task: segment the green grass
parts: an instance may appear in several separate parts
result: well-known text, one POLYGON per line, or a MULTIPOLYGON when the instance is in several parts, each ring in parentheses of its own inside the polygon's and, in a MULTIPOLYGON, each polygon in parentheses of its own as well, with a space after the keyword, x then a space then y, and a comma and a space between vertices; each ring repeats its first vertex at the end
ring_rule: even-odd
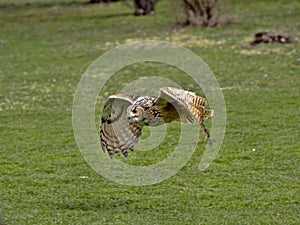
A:
MULTIPOLYGON (((170 29, 176 18, 169 10, 171 6, 168 1, 161 1, 157 6, 157 15, 146 17, 133 17, 130 9, 121 3, 107 5, 83 5, 81 0, 69 5, 67 1, 42 1, 38 4, 9 6, 10 0, 0 2, 0 77, 1 81, 0 92, 1 139, 0 146, 0 194, 0 215, 7 224, 299 224, 300 207, 299 196, 299 136, 299 126, 300 106, 299 101, 300 73, 299 55, 300 7, 297 1, 253 1, 245 3, 234 0, 227 0, 226 17, 232 21, 227 26, 214 29, 192 29, 176 32, 170 29), (152 186, 138 187, 122 186, 105 179, 92 170, 81 155, 74 138, 72 124, 72 107, 74 93, 82 74, 95 59, 109 49, 120 44, 142 39, 169 40, 190 48, 208 64, 216 76, 223 90, 227 109, 227 129, 225 139, 218 157, 206 172, 200 173, 197 169, 205 145, 201 140, 190 162, 173 177, 161 183, 152 186), (293 35, 295 42, 289 45, 272 44, 250 47, 248 43, 256 31, 267 30, 293 35)), ((153 63, 142 63, 128 67, 118 72, 122 78, 109 81, 99 103, 109 94, 121 89, 124 82, 129 82, 133 77, 159 75, 174 79, 188 89, 200 92, 194 84, 185 79, 181 72, 173 68, 153 63)), ((139 160, 137 164, 148 164, 148 157, 158 162, 165 154, 135 152, 129 156, 139 160)), ((178 142, 174 140, 161 146, 161 150, 168 150, 178 142)), ((170 131, 176 133, 177 126, 173 124, 170 131)), ((101 109, 97 108, 96 118, 100 117, 101 109)))

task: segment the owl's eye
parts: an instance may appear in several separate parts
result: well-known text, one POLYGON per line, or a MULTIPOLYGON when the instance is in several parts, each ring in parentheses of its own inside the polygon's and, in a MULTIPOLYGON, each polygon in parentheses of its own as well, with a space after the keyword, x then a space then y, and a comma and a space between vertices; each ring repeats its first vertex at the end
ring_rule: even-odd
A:
POLYGON ((137 113, 137 112, 136 108, 135 108, 131 111, 135 114, 137 113))

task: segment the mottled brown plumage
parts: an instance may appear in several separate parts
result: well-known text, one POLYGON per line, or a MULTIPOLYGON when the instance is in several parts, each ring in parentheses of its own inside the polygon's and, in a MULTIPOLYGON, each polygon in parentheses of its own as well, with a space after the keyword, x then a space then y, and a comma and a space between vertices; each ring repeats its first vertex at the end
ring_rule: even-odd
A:
POLYGON ((102 148, 103 150, 108 152, 112 159, 115 153, 119 155, 121 151, 126 158, 128 155, 128 149, 133 150, 135 145, 138 141, 138 139, 142 132, 143 126, 157 126, 174 121, 177 121, 183 123, 189 123, 198 122, 206 140, 210 143, 210 138, 209 133, 204 125, 203 120, 213 115, 213 110, 205 109, 207 103, 206 99, 196 95, 195 93, 171 87, 164 87, 160 89, 161 93, 159 97, 155 98, 147 96, 143 96, 119 94, 109 96, 103 110, 103 114, 101 118, 100 131, 100 137, 102 148))

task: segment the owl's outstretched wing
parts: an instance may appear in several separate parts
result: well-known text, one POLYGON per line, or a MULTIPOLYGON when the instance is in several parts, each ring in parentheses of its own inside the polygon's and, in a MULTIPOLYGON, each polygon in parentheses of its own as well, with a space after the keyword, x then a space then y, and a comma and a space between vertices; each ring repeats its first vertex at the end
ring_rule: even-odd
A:
POLYGON ((100 129, 100 136, 101 144, 103 151, 107 151, 112 159, 115 153, 119 155, 121 151, 126 158, 128 155, 128 149, 133 150, 135 145, 138 141, 138 139, 141 134, 143 126, 136 123, 129 123, 126 118, 126 113, 128 106, 132 104, 139 96, 135 95, 130 95, 119 94, 115 95, 111 95, 106 102, 103 109, 103 113, 101 118, 100 129))
POLYGON ((209 136, 210 137, 209 133, 204 125, 203 120, 209 117, 213 116, 213 110, 205 109, 207 103, 206 99, 196 95, 195 93, 171 87, 164 87, 160 89, 160 96, 157 100, 156 105, 160 111, 161 115, 166 123, 167 122, 178 121, 182 123, 192 123, 196 121, 198 122, 201 128, 206 140, 210 142, 209 136))

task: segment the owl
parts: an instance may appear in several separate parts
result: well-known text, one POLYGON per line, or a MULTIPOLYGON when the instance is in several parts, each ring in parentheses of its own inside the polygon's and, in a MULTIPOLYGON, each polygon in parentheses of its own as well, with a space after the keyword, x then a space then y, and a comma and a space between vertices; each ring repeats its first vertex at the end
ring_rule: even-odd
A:
POLYGON ((214 111, 209 109, 204 109, 207 103, 206 99, 198 96, 193 92, 188 91, 171 87, 164 87, 160 89, 160 96, 156 98, 149 96, 142 96, 131 94, 116 94, 109 96, 109 97, 104 106, 100 124, 100 140, 103 151, 108 153, 113 160, 114 154, 120 155, 120 151, 126 158, 128 155, 128 149, 133 151, 134 147, 142 133, 143 126, 159 126, 165 123, 169 123, 173 121, 184 123, 191 123, 196 122, 199 124, 204 136, 207 141, 211 144, 209 133, 204 124, 204 119, 213 116, 214 111))

